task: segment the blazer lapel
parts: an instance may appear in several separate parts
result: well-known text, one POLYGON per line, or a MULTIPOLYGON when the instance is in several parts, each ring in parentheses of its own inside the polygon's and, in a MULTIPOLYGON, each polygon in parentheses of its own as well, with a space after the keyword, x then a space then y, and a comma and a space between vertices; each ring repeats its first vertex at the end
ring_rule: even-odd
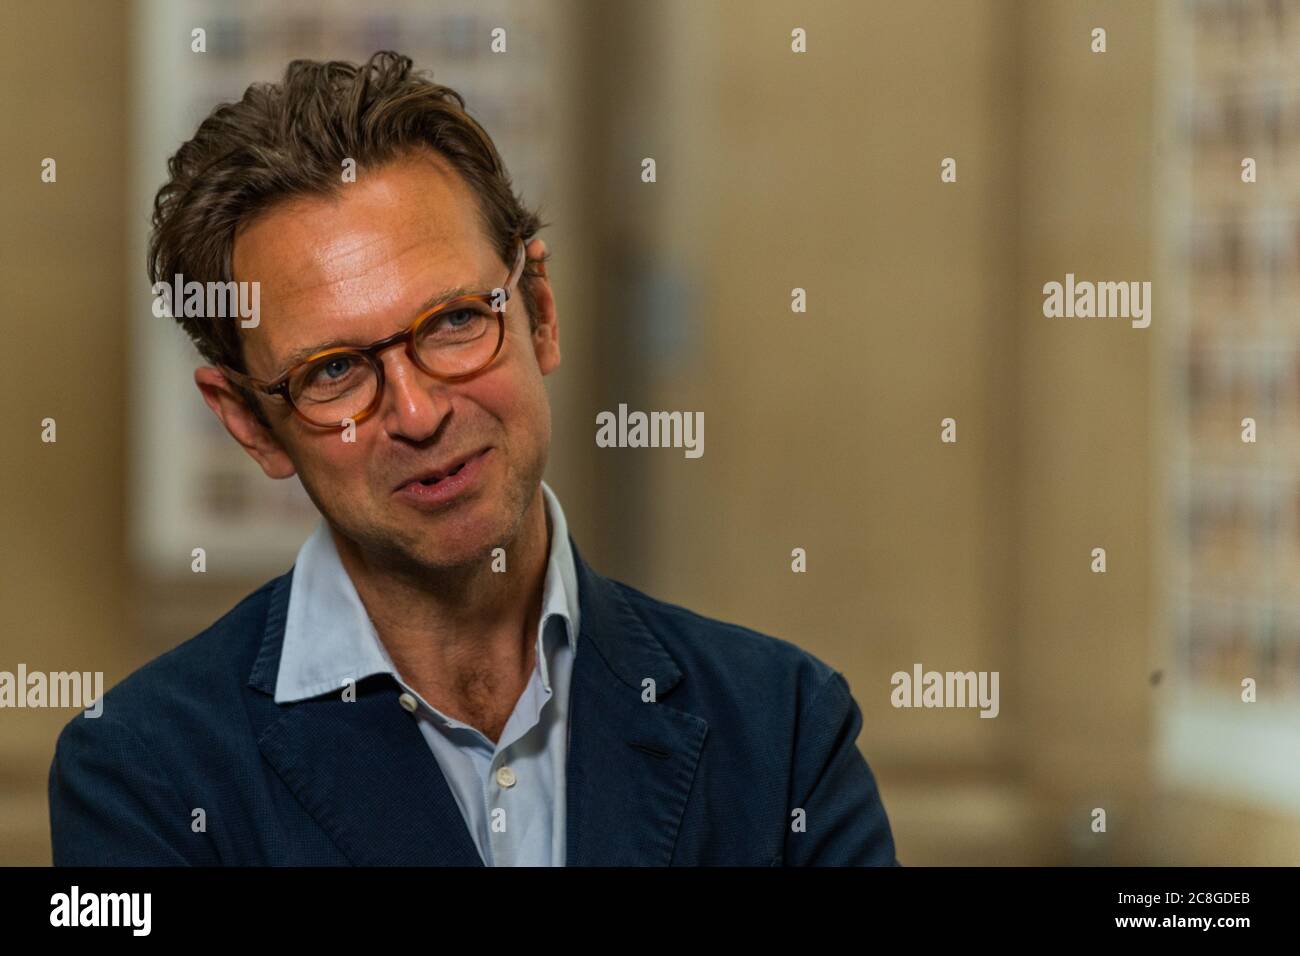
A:
MULTIPOLYGON (((270 765, 351 862, 361 865, 483 866, 482 861, 456 801, 415 720, 399 705, 399 687, 389 676, 378 676, 358 682, 355 702, 332 695, 275 708, 284 713, 266 726, 259 738, 259 748, 270 765)), ((291 574, 282 577, 273 592, 262 651, 250 677, 250 685, 273 696, 291 574)))
POLYGON ((612 583, 588 567, 570 538, 578 576, 581 623, 571 682, 566 800, 567 866, 665 866, 670 863, 708 726, 706 720, 662 702, 682 677, 682 671, 612 583), (654 701, 647 701, 647 680, 653 681, 654 701))
MULTIPOLYGON (((566 866, 670 865, 708 727, 706 720, 662 702, 684 674, 613 583, 588 567, 570 537, 578 579, 581 622, 570 687, 569 736, 566 776, 566 866)), ((484 865, 444 776, 417 725, 398 703, 399 687, 390 677, 374 677, 359 682, 355 702, 331 696, 271 708, 276 712, 258 738, 265 759, 351 862, 360 865, 480 866, 484 865)), ((291 571, 274 582, 261 650, 248 685, 273 697, 292 575, 291 571)))

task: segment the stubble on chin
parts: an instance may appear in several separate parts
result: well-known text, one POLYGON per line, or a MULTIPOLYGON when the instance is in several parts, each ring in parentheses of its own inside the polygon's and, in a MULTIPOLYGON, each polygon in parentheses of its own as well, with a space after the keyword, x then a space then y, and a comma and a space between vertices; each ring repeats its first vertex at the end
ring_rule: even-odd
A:
MULTIPOLYGON (((368 564, 394 574, 419 578, 435 575, 444 579, 475 576, 491 561, 494 549, 510 547, 522 529, 526 508, 518 488, 510 487, 504 502, 496 505, 487 528, 478 527, 469 532, 448 514, 447 530, 441 533, 429 530, 427 516, 417 513, 411 520, 403 521, 400 513, 382 521, 358 527, 342 527, 341 531, 364 553, 368 564), (467 550, 464 537, 469 534, 480 540, 467 550)), ((484 507, 481 501, 472 504, 476 510, 484 507)))
MULTIPOLYGON (((523 529, 529 506, 536 496, 542 509, 540 482, 545 463, 544 458, 531 469, 537 472, 522 479, 507 463, 491 528, 483 532, 483 542, 467 552, 451 540, 438 541, 428 529, 430 517, 389 502, 375 508, 369 520, 355 508, 355 499, 346 499, 328 508, 322 507, 322 497, 304 481, 303 488, 337 535, 346 538, 369 568, 417 580, 426 580, 431 574, 448 581, 478 574, 497 547, 509 549, 523 529)), ((458 535, 453 513, 447 512, 448 537, 458 535)), ((476 512, 485 506, 481 497, 468 505, 476 512)))

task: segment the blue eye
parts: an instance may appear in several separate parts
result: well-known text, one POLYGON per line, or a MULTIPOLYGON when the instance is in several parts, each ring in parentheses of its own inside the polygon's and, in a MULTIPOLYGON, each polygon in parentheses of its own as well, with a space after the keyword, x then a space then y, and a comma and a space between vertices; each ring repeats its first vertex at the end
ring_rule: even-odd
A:
MULTIPOLYGON (((354 355, 338 355, 323 359, 312 367, 304 378, 302 387, 306 390, 314 390, 318 394, 323 394, 323 390, 340 388, 354 378, 360 364, 354 355)), ((338 394, 335 390, 329 394, 338 394)))
POLYGON ((329 360, 320 368, 328 377, 336 379, 347 373, 350 368, 351 359, 346 357, 337 357, 329 360))
POLYGON ((480 338, 495 320, 495 316, 485 306, 478 303, 473 303, 452 309, 439 315, 425 326, 421 333, 421 347, 461 347, 480 338))

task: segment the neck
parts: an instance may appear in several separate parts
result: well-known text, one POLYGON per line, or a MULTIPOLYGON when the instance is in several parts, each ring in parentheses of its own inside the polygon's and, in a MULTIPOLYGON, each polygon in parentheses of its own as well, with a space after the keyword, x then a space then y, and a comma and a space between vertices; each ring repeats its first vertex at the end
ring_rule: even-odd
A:
POLYGON ((481 730, 505 721, 534 667, 536 635, 550 546, 550 522, 540 484, 513 540, 504 544, 507 572, 494 572, 488 555, 469 566, 437 569, 397 568, 360 550, 355 543, 330 529, 341 560, 400 676, 436 708, 481 730))

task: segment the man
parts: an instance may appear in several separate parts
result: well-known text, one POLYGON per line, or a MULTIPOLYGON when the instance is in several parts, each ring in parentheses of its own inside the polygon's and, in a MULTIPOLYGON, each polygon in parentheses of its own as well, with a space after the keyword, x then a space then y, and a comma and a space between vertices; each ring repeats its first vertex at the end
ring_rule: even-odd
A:
POLYGON ((841 674, 791 644, 665 604, 591 570, 572 543, 558 497, 543 483, 551 421, 543 379, 560 364, 559 326, 538 219, 516 199, 491 139, 465 114, 460 96, 412 71, 409 59, 381 52, 364 65, 294 61, 280 85, 251 87, 240 103, 219 107, 173 158, 156 202, 149 263, 154 280, 260 282, 258 321, 176 314, 210 364, 194 374, 204 401, 271 479, 299 478, 323 517, 288 573, 262 586, 205 632, 142 668, 105 695, 102 718, 71 720, 60 736, 49 779, 55 864, 779 865, 897 863, 891 832, 872 774, 856 746, 862 716, 841 674))

